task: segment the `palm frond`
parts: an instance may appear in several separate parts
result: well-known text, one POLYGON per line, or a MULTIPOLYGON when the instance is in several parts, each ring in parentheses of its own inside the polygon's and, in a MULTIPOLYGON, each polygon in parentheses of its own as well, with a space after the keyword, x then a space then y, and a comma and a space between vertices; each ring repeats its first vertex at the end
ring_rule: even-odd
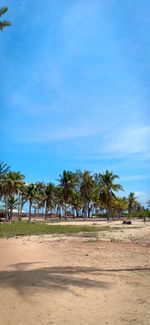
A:
MULTIPOLYGON (((10 26, 11 26, 11 22, 6 20, 2 21, 0 21, 0 31, 3 31, 3 28, 10 26)), ((0 17, 5 14, 8 10, 8 7, 4 7, 0 8, 0 17)))
POLYGON ((11 26, 11 22, 9 21, 2 21, 4 22, 0 22, 0 29, 2 32, 3 28, 10 26, 11 26))
POLYGON ((3 7, 1 8, 0 9, 0 17, 8 11, 8 7, 3 7))

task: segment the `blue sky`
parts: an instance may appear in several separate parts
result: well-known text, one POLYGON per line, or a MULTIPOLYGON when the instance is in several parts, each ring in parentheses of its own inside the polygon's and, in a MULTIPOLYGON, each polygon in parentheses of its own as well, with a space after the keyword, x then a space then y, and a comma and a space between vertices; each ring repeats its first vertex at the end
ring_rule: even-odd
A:
POLYGON ((146 0, 128 0, 124 1, 116 0, 38 0, 34 1, 28 0, 0 1, 0 6, 7 5, 9 10, 5 18, 10 19, 14 25, 0 33, 0 56, 1 68, 0 91, 1 127, 1 160, 11 165, 13 170, 20 170, 26 177, 26 181, 56 181, 63 170, 88 169, 94 172, 101 172, 107 169, 112 170, 119 175, 125 191, 122 195, 127 195, 130 191, 134 191, 143 204, 150 198, 149 184, 150 180, 150 81, 150 18, 150 2, 146 0))

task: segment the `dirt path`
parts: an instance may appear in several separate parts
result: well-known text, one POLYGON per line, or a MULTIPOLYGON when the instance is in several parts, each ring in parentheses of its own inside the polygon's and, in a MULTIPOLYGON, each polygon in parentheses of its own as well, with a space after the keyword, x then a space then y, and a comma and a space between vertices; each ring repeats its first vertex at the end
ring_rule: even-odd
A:
MULTIPOLYGON (((150 247, 149 243, 150 233, 150 226, 148 225, 139 229, 129 229, 129 233, 120 229, 120 235, 124 233, 123 242, 113 241, 110 237, 110 241, 94 240, 88 238, 55 236, 38 236, 18 238, 0 240, 0 324, 5 325, 42 325, 47 325, 51 324, 60 325, 102 325, 106 324, 117 325, 124 324, 149 325, 150 313, 150 247), (144 237, 144 231, 147 239, 143 241, 144 237)), ((108 238, 110 236, 106 232, 104 237, 108 238)), ((118 236, 118 232, 114 232, 114 236, 118 236)))

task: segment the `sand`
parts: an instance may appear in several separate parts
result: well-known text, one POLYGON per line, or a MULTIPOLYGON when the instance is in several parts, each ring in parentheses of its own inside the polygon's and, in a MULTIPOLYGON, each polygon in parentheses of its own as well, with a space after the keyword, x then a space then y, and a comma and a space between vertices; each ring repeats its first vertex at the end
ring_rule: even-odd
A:
POLYGON ((57 236, 52 235, 40 236, 20 237, 8 239, 0 239, 0 325, 47 325, 51 324, 60 325, 100 325, 109 324, 114 325, 127 324, 150 325, 150 223, 138 222, 129 227, 123 226, 119 223, 112 223, 108 225, 119 227, 117 231, 105 232, 96 237, 72 236, 67 237, 59 235, 57 236))

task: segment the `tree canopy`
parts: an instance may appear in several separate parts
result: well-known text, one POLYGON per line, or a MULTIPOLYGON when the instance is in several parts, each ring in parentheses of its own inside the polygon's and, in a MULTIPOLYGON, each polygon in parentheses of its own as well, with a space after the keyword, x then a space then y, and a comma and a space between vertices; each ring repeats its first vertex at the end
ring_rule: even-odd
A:
MULTIPOLYGON (((79 216, 85 218, 101 214, 109 219, 116 216, 120 218, 125 213, 132 214, 141 211, 142 207, 140 203, 137 199, 134 192, 129 193, 128 197, 121 197, 117 195, 119 191, 119 195, 123 189, 122 185, 118 182, 119 176, 108 170, 102 173, 93 173, 87 170, 82 171, 78 170, 74 171, 64 170, 59 177, 57 184, 40 182, 38 181, 34 183, 26 183, 24 175, 18 171, 12 171, 10 167, 5 162, 0 162, 0 192, 1 208, 5 213, 6 220, 11 220, 13 215, 13 209, 18 210, 18 217, 19 221, 24 205, 28 203, 28 219, 31 220, 32 213, 41 214, 43 215, 45 219, 52 214, 58 215, 61 219, 63 216, 66 220, 68 214, 73 216, 74 218, 79 216)), ((147 204, 149 208, 149 201, 148 201, 147 204)))

